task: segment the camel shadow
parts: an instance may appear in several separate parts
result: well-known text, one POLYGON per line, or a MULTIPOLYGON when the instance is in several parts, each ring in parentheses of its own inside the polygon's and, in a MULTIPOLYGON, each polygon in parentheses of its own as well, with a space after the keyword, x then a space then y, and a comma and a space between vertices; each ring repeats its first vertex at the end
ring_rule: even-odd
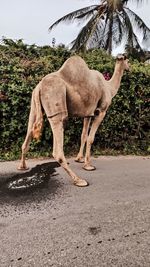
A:
POLYGON ((57 179, 58 174, 57 174, 56 170, 60 165, 56 162, 48 162, 50 163, 46 163, 39 165, 38 165, 27 172, 24 173, 20 173, 16 174, 10 178, 9 178, 3 182, 3 178, 1 183, 0 184, 0 202, 3 203, 13 204, 20 203, 28 201, 40 201, 47 197, 53 197, 58 193, 58 189, 62 186, 62 184, 59 179, 57 179))

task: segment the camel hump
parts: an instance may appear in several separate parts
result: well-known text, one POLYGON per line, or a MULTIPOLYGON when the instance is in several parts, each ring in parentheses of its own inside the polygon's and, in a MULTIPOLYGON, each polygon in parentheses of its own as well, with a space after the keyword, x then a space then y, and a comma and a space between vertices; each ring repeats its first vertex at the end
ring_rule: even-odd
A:
POLYGON ((40 91, 40 96, 42 105, 48 118, 54 117, 55 116, 59 114, 62 114, 62 119, 64 119, 68 117, 67 105, 66 100, 66 86, 65 82, 57 75, 55 74, 51 74, 44 77, 42 81, 42 87, 40 91))
POLYGON ((85 81, 90 75, 90 71, 85 61, 79 56, 72 56, 64 62, 64 63, 57 73, 58 73, 61 78, 68 83, 71 84, 76 85, 74 84, 79 84, 82 82, 86 83, 85 82, 85 81))

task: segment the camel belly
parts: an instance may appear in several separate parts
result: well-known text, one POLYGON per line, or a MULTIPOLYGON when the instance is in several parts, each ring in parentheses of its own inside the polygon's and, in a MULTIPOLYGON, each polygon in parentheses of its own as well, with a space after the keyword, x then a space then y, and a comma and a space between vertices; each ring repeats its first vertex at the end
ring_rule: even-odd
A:
POLYGON ((68 113, 69 117, 80 117, 93 116, 94 114, 94 112, 97 106, 98 100, 92 99, 92 102, 90 97, 87 99, 83 98, 76 92, 75 91, 73 96, 68 94, 68 91, 67 93, 67 105, 68 113))

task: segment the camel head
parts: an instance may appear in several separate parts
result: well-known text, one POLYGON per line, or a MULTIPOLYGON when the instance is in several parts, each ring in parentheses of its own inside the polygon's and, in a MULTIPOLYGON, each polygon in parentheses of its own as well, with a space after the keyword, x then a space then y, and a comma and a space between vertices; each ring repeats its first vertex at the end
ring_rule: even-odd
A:
POLYGON ((120 65, 120 68, 124 71, 125 70, 129 71, 130 69, 130 65, 129 60, 125 54, 119 54, 116 59, 116 63, 119 67, 120 65))

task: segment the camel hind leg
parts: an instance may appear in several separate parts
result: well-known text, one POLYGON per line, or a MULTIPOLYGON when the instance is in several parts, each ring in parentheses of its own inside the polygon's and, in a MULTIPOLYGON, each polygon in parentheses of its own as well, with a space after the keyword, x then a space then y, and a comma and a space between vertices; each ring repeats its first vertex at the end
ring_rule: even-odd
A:
POLYGON ((32 138, 32 134, 33 126, 35 121, 36 113, 34 101, 33 97, 32 95, 31 108, 29 118, 27 133, 23 144, 22 146, 22 150, 21 159, 20 163, 18 167, 18 170, 24 170, 28 169, 28 168, 25 161, 26 153, 28 152, 30 143, 32 138))
POLYGON ((49 120, 53 134, 55 143, 54 148, 53 155, 56 161, 60 164, 73 180, 74 185, 82 187, 87 186, 88 184, 87 182, 76 175, 71 169, 68 165, 68 164, 64 155, 63 147, 64 133, 64 125, 62 117, 62 114, 59 114, 51 118, 49 118, 49 120))
POLYGON ((42 105, 44 109, 50 124, 53 134, 53 142, 54 140, 53 149, 53 155, 56 161, 60 164, 73 180, 73 183, 78 186, 87 186, 88 184, 87 182, 76 175, 71 169, 68 165, 68 164, 64 155, 63 147, 64 137, 64 123, 68 116, 68 113, 66 101, 66 86, 62 80, 56 76, 52 76, 49 78, 45 78, 45 80, 43 80, 43 90, 41 90, 41 99, 42 105))

